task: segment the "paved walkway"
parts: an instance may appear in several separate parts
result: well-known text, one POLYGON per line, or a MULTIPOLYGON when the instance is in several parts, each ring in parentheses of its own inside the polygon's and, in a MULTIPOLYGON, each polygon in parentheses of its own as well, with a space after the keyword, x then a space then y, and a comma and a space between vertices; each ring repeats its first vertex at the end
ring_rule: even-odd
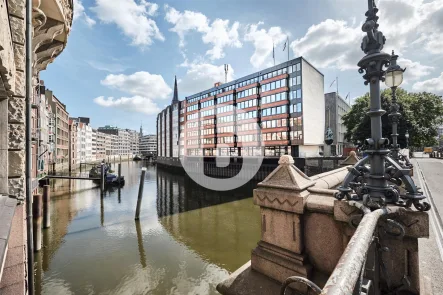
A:
POLYGON ((430 202, 432 207, 429 212, 430 218, 430 239, 419 239, 419 248, 420 270, 421 275, 428 278, 431 282, 434 295, 443 294, 443 228, 442 224, 443 204, 443 160, 429 158, 428 156, 421 153, 416 153, 412 161, 414 165, 414 180, 416 183, 428 197, 428 202, 430 202))

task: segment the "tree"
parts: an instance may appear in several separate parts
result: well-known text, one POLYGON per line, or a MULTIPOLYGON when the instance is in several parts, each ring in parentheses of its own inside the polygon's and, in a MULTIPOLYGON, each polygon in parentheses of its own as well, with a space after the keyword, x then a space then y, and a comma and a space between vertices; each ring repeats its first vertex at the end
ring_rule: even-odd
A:
MULTIPOLYGON (((429 146, 434 146, 437 142, 437 127, 443 123, 443 102, 440 96, 430 93, 425 92, 417 93, 410 93, 402 89, 397 89, 396 93, 397 101, 400 107, 399 113, 401 114, 400 120, 398 126, 398 143, 403 149, 406 145, 406 141, 405 134, 407 130, 410 135, 409 141, 409 145, 418 147, 429 146)), ((343 116, 343 122, 347 129, 345 136, 346 140, 355 144, 359 142, 363 143, 365 139, 370 138, 371 136, 370 118, 367 114, 370 100, 369 93, 357 99, 349 112, 343 116)), ((392 93, 391 89, 385 89, 381 94, 382 109, 387 111, 382 117, 382 133, 383 137, 388 138, 391 142, 392 124, 388 117, 392 103, 392 93)))

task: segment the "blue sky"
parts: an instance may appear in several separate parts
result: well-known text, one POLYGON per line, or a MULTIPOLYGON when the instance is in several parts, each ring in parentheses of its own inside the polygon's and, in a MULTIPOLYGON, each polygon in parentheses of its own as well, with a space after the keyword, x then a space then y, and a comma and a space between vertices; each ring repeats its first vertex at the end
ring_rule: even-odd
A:
MULTIPOLYGON (((287 61, 287 52, 283 52, 284 43, 289 36, 291 58, 303 56, 325 75, 325 92, 335 91, 337 85, 329 86, 338 76, 340 93, 344 98, 349 92, 352 100, 368 91, 357 71, 357 62, 365 54, 359 49, 362 36, 361 27, 367 7, 367 0, 219 0, 215 1, 201 0, 148 2, 144 0, 75 0, 74 22, 66 50, 40 75, 47 87, 66 104, 70 115, 90 117, 94 128, 108 124, 124 128, 138 129, 142 122, 145 132, 154 133, 156 113, 171 101, 175 74, 179 82, 178 86, 179 98, 210 88, 215 82, 224 80, 223 64, 230 64, 229 81, 273 65, 271 43, 275 43, 276 63, 287 61)), ((403 86, 410 91, 428 91, 443 95, 443 0, 377 0, 380 11, 380 29, 387 37, 385 51, 390 52, 393 48, 400 56, 399 64, 407 68, 403 86)))

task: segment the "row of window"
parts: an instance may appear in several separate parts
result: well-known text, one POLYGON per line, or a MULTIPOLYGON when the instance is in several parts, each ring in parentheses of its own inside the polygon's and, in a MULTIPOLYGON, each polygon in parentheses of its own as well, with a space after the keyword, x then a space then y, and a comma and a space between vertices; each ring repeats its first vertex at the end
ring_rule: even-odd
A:
POLYGON ((217 138, 217 142, 218 144, 227 143, 233 143, 234 141, 234 137, 232 136, 228 136, 230 137, 221 137, 217 138))
POLYGON ((279 101, 286 100, 287 100, 287 94, 286 92, 282 92, 282 93, 273 94, 268 96, 262 97, 261 102, 263 104, 265 104, 279 101))
POLYGON ((198 127, 198 122, 188 122, 187 124, 187 128, 194 128, 198 127))
POLYGON ((253 83, 257 83, 258 81, 258 77, 254 77, 254 78, 249 79, 245 81, 240 82, 236 84, 236 88, 238 88, 246 86, 253 83))
POLYGON ((261 76, 261 80, 264 80, 272 78, 280 75, 285 74, 287 73, 287 69, 286 68, 282 68, 284 69, 281 69, 265 74, 261 76))
POLYGON ((286 79, 280 79, 282 80, 275 81, 262 85, 261 86, 261 92, 269 91, 272 90, 287 86, 286 85, 286 79))
POLYGON ((257 130, 258 128, 258 124, 256 123, 242 123, 241 125, 237 125, 237 131, 239 132, 244 131, 257 130))
POLYGON ((300 99, 302 95, 302 90, 300 89, 296 90, 294 90, 289 92, 289 95, 290 99, 300 99))
POLYGON ((208 125, 213 125, 215 123, 215 119, 208 119, 201 121, 201 125, 203 126, 208 125))
POLYGON ((202 131, 202 135, 205 135, 214 134, 214 129, 210 128, 211 129, 203 129, 202 131))
POLYGON ((234 126, 221 126, 223 127, 218 127, 217 130, 218 133, 230 133, 234 132, 234 126))
POLYGON ((195 131, 191 131, 187 132, 187 136, 190 137, 194 136, 198 136, 198 130, 193 130, 195 131))
POLYGON ((217 109, 217 114, 233 111, 233 105, 227 105, 219 107, 217 109))
POLYGON ((188 106, 187 108, 187 112, 193 111, 198 109, 198 104, 194 104, 196 105, 188 106))
POLYGON ((238 142, 256 142, 258 139, 258 135, 256 134, 250 134, 246 135, 239 135, 237 141, 238 142))
POLYGON ((302 124, 302 117, 298 117, 296 118, 290 118, 289 121, 289 125, 292 127, 299 127, 296 129, 301 130, 302 124))
POLYGON ((283 132, 274 132, 262 134, 262 140, 265 141, 272 141, 287 140, 287 132, 285 131, 283 132))
POLYGON ((220 104, 225 102, 232 101, 234 97, 234 95, 232 94, 228 94, 230 95, 226 95, 221 97, 217 97, 217 104, 220 104))
POLYGON ((283 114, 287 113, 287 109, 286 105, 281 105, 283 106, 279 106, 265 109, 262 110, 262 117, 274 115, 283 114))
POLYGON ((199 144, 199 140, 197 139, 189 139, 191 140, 187 140, 187 145, 197 145, 199 144))
POLYGON ((266 147, 248 147, 214 148, 201 149, 197 148, 191 149, 187 149, 187 155, 190 156, 204 155, 205 156, 241 156, 245 157, 252 156, 264 156, 263 155, 270 157, 279 157, 286 154, 291 154, 291 146, 268 146, 266 147))
POLYGON ((188 115, 187 116, 187 120, 197 119, 199 114, 200 113, 196 113, 188 115))
POLYGON ((215 138, 203 138, 202 140, 202 144, 214 144, 215 142, 215 138))
POLYGON ((303 132, 301 131, 292 131, 291 130, 290 135, 291 140, 302 140, 303 138, 303 132))
POLYGON ((301 69, 301 64, 299 63, 296 64, 291 66, 289 66, 289 73, 296 72, 300 71, 301 69))
POLYGON ((257 94, 257 87, 252 87, 254 88, 251 88, 241 91, 237 93, 237 99, 240 98, 241 98, 257 94))
MULTIPOLYGON (((286 127, 287 125, 287 119, 279 119, 275 120, 263 121, 261 124, 262 128, 273 128, 286 127)), ((296 119, 295 117, 294 119, 296 119)))
POLYGON ((201 103, 201 108, 209 107, 210 106, 214 105, 214 100, 211 100, 207 101, 201 103))
POLYGON ((257 99, 254 99, 246 101, 238 103, 237 102, 237 107, 238 109, 242 109, 252 107, 257 105, 257 99))
POLYGON ((301 83, 301 76, 299 75, 294 77, 293 77, 289 79, 289 86, 291 86, 300 85, 301 83))
POLYGON ((232 122, 234 121, 234 116, 232 115, 228 115, 230 116, 218 117, 217 119, 217 123, 221 123, 232 122))
POLYGON ((297 104, 290 105, 290 112, 293 113, 300 112, 302 111, 301 107, 302 109, 301 103, 297 103, 297 104))
POLYGON ((213 115, 215 114, 215 110, 213 109, 208 109, 210 110, 201 111, 201 117, 203 117, 213 115))
POLYGON ((254 118, 258 117, 257 116, 257 111, 250 111, 248 112, 237 114, 237 120, 244 120, 254 118))

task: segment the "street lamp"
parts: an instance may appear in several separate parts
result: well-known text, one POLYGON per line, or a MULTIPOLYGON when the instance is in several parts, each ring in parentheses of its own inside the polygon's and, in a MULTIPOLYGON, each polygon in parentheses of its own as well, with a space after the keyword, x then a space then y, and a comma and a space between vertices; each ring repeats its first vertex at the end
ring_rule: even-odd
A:
POLYGON ((385 83, 387 87, 391 88, 392 92, 392 101, 391 112, 389 115, 389 117, 392 122, 392 135, 391 133, 392 141, 392 158, 398 162, 399 156, 399 146, 397 140, 398 135, 397 130, 399 119, 401 115, 398 111, 399 111, 399 106, 397 103, 396 94, 396 90, 401 84, 403 80, 403 72, 407 69, 402 69, 397 63, 398 55, 395 54, 393 50, 390 60, 390 64, 386 72, 385 83))

